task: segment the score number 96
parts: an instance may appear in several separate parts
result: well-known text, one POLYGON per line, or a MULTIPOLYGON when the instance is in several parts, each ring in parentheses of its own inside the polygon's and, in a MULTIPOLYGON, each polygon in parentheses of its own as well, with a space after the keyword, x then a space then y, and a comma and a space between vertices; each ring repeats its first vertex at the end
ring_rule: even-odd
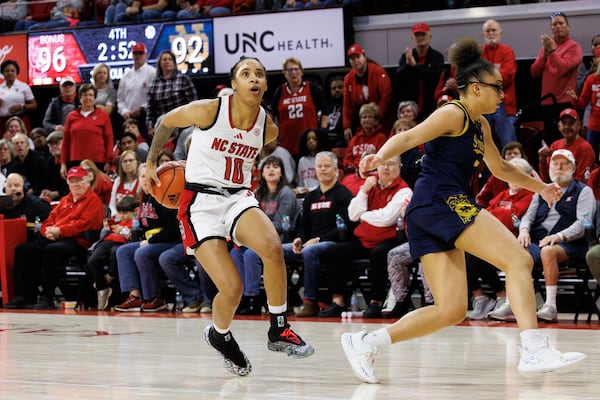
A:
POLYGON ((62 72, 66 69, 67 63, 66 57, 64 53, 64 46, 58 46, 53 50, 47 47, 43 47, 39 49, 38 58, 38 67, 43 74, 49 71, 51 67, 58 73, 62 72))

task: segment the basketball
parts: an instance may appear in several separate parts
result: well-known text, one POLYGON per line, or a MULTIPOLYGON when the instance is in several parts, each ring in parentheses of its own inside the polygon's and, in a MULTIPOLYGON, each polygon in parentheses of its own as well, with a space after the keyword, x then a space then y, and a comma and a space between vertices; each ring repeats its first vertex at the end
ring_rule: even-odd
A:
POLYGON ((161 165, 157 170, 158 177, 161 183, 160 187, 156 185, 153 180, 150 182, 152 195, 160 204, 167 208, 176 209, 179 207, 181 195, 184 189, 185 181, 185 164, 181 161, 170 161, 161 165))

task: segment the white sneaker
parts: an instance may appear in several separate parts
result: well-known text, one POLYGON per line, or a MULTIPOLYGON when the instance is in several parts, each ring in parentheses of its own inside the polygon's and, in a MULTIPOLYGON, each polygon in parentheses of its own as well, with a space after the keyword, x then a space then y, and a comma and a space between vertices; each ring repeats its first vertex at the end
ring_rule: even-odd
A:
POLYGON ((383 302, 383 307, 382 312, 389 312, 393 310, 395 306, 397 301, 395 297, 391 288, 390 288, 386 299, 384 303, 383 302))
POLYGON ((112 288, 108 287, 108 288, 102 290, 98 290, 97 293, 97 299, 98 301, 97 310, 105 310, 108 306, 108 301, 110 297, 112 294, 112 288))
POLYGON ((550 304, 544 304, 537 312, 537 318, 544 321, 549 322, 556 322, 557 320, 557 310, 556 306, 548 305, 550 304))
POLYGON ((478 320, 485 319, 488 313, 494 309, 496 302, 495 300, 490 298, 486 296, 479 296, 474 298, 473 303, 473 310, 467 313, 467 317, 472 320, 478 320))
POLYGON ((537 352, 533 353, 528 352, 524 347, 520 348, 521 354, 518 369, 519 373, 524 376, 534 376, 552 372, 561 373, 567 372, 577 367, 579 363, 587 357, 584 353, 574 352, 563 353, 547 345, 547 338, 545 338, 545 344, 537 352))
POLYGON ((362 381, 369 383, 378 383, 379 379, 375 376, 374 365, 374 356, 379 352, 378 348, 365 343, 363 339, 368 333, 365 329, 356 333, 346 333, 342 334, 341 341, 345 354, 353 370, 356 377, 362 381))
POLYGON ((515 321, 516 319, 512 311, 510 304, 506 302, 506 298, 501 298, 504 299, 499 306, 500 299, 498 300, 496 306, 493 311, 488 313, 487 317, 493 320, 502 321, 515 321))

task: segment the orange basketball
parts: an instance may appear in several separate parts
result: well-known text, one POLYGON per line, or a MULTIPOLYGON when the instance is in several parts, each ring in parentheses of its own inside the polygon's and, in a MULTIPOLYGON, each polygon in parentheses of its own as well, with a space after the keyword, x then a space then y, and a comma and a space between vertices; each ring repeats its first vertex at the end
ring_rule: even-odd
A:
POLYGON ((151 181, 151 191, 156 200, 166 208, 175 209, 179 208, 181 194, 184 190, 185 180, 185 164, 181 161, 170 161, 161 165, 157 170, 158 177, 161 183, 160 187, 155 184, 154 181, 151 181))

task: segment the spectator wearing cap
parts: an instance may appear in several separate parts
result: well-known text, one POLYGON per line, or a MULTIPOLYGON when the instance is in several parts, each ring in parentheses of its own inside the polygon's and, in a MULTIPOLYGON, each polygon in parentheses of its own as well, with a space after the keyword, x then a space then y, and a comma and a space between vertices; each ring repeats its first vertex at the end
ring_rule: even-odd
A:
POLYGON ((550 143, 559 138, 555 123, 556 117, 562 110, 571 106, 567 90, 576 86, 577 69, 583 58, 582 47, 570 37, 570 29, 566 15, 561 12, 551 14, 551 31, 552 37, 546 34, 541 35, 542 46, 539 51, 536 59, 529 69, 533 78, 542 78, 542 84, 541 97, 550 94, 555 96, 556 105, 552 98, 547 98, 542 101, 542 108, 541 112, 544 117, 544 124, 545 138, 550 143))
POLYGON ((63 136, 63 131, 53 131, 46 139, 46 143, 49 150, 50 158, 47 159, 45 171, 46 171, 46 179, 40 197, 49 202, 53 201, 57 201, 68 193, 69 189, 65 179, 62 176, 60 172, 60 159, 63 136))
POLYGON ((148 98, 147 92, 150 84, 156 74, 156 69, 147 63, 147 57, 146 48, 143 43, 139 42, 132 47, 133 61, 133 67, 125 72, 119 83, 117 94, 117 110, 121 117, 125 120, 132 118, 145 122, 140 125, 140 132, 143 137, 147 138, 147 131, 145 125, 146 113, 148 98))
POLYGON ((79 97, 81 106, 69 113, 64 128, 61 155, 61 174, 66 177, 68 167, 78 165, 83 159, 90 159, 95 162, 98 167, 107 173, 111 172, 113 157, 113 133, 110 118, 107 113, 95 106, 95 100, 96 90, 92 84, 86 83, 79 88, 79 97))
POLYGON ((545 143, 538 151, 539 159, 539 173, 543 181, 548 182, 550 177, 548 173, 550 156, 558 149, 566 149, 570 151, 578 161, 573 178, 586 182, 590 171, 594 168, 595 162, 595 154, 591 145, 579 135, 581 128, 581 122, 578 114, 576 110, 572 108, 566 108, 559 114, 558 129, 564 138, 557 140, 548 147, 545 143))
POLYGON ((494 134, 498 137, 501 148, 509 143, 517 140, 516 133, 514 125, 516 117, 516 89, 515 78, 517 70, 517 65, 515 55, 513 49, 509 46, 501 43, 502 33, 502 29, 500 25, 497 21, 491 19, 484 22, 482 29, 483 39, 485 44, 482 48, 482 58, 494 64, 501 74, 502 80, 501 84, 504 97, 502 102, 494 113, 485 116, 492 128, 494 134))
POLYGON ((308 129, 321 128, 327 127, 328 116, 326 112, 327 106, 322 88, 313 82, 303 79, 303 69, 301 61, 295 57, 289 57, 283 61, 283 71, 286 82, 276 88, 272 96, 271 109, 273 116, 279 127, 279 133, 280 145, 291 153, 295 160, 299 160, 299 140, 303 132, 308 129), (290 105, 294 106, 294 112, 289 111, 290 105))
POLYGON ((75 80, 70 76, 62 78, 59 85, 60 95, 51 99, 44 116, 42 125, 46 132, 62 131, 68 114, 80 105, 79 100, 76 94, 76 89, 75 80))
POLYGON ((343 126, 345 139, 349 142, 359 124, 359 110, 363 104, 374 102, 380 109, 380 122, 384 132, 389 132, 395 119, 393 107, 394 101, 391 81, 386 71, 378 64, 368 59, 364 50, 359 44, 354 44, 348 48, 347 54, 352 69, 344 76, 343 113, 343 126))
MULTIPOLYGON (((571 99, 571 104, 575 107, 582 110, 591 105, 587 127, 588 129, 586 138, 594 150, 597 160, 600 153, 600 69, 596 68, 597 69, 586 78, 579 96, 573 89, 569 89, 567 93, 571 99)), ((595 58, 600 59, 600 35, 599 38, 599 47, 595 49, 596 53, 595 58)))
POLYGON ((538 318, 549 322, 556 321, 557 315, 556 299, 557 291, 557 283, 559 275, 558 264, 573 259, 583 260, 587 250, 587 244, 584 237, 584 219, 593 217, 595 210, 595 201, 592 189, 584 183, 574 179, 576 161, 572 152, 565 149, 558 149, 552 153, 549 169, 551 180, 560 187, 563 194, 559 201, 554 203, 550 206, 539 194, 535 194, 525 214, 521 219, 518 238, 521 245, 528 249, 534 260, 534 268, 543 268, 546 287, 546 301, 537 313, 538 318))
POLYGON ((444 57, 441 53, 430 46, 432 36, 429 25, 426 23, 423 22, 412 25, 412 34, 411 38, 415 48, 406 47, 405 51, 401 56, 399 62, 399 66, 396 72, 396 94, 399 100, 411 100, 416 102, 420 111, 419 120, 425 119, 429 114, 435 110, 436 104, 434 95, 440 76, 444 69, 444 57))
POLYGON ((53 299, 56 286, 60 275, 64 269, 65 262, 73 256, 85 257, 89 246, 97 238, 97 234, 102 227, 102 223, 105 212, 103 204, 96 194, 91 190, 87 171, 80 167, 73 167, 68 171, 67 178, 69 189, 69 194, 63 197, 50 213, 47 219, 43 222, 37 237, 33 242, 20 244, 15 248, 14 271, 15 298, 3 307, 8 308, 33 308, 43 310, 56 308, 53 299), (43 289, 38 300, 37 298, 40 284, 43 289))

